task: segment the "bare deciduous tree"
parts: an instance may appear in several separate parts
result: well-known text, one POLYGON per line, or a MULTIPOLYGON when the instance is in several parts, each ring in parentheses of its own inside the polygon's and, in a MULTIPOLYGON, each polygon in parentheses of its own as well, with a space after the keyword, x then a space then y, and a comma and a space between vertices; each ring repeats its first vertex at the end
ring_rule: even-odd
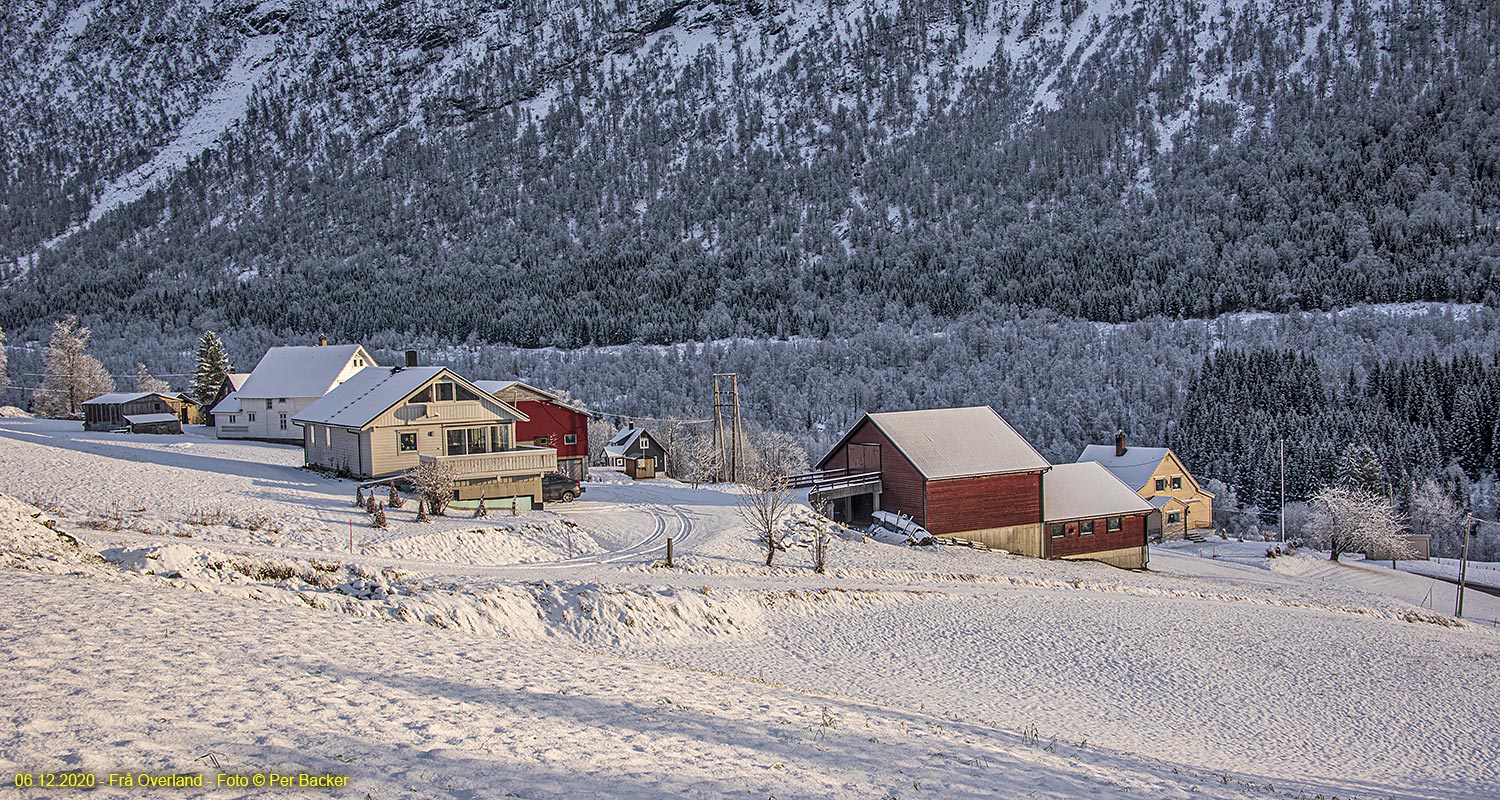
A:
POLYGON ((682 437, 677 444, 674 453, 674 462, 677 472, 674 477, 690 483, 695 489, 702 483, 712 480, 718 473, 722 463, 722 453, 709 431, 693 431, 682 437))
POLYGON ((589 458, 590 464, 605 464, 604 448, 619 430, 614 425, 604 419, 591 417, 588 421, 589 458))
POLYGON ((422 462, 410 475, 418 496, 425 502, 426 510, 436 516, 443 516, 448 503, 451 501, 457 472, 454 464, 435 459, 422 462))
POLYGON ((136 387, 137 392, 150 392, 171 393, 171 387, 167 382, 152 376, 144 362, 137 362, 136 387))
POLYGON ((76 316, 70 315, 54 323, 52 338, 46 350, 45 363, 46 372, 36 396, 36 410, 46 416, 68 416, 78 414, 84 400, 115 390, 115 383, 100 361, 86 352, 92 335, 88 328, 79 325, 76 316))
POLYGON ((1338 560, 1343 553, 1362 551, 1366 552, 1377 551, 1386 557, 1410 557, 1410 547, 1403 536, 1404 528, 1401 518, 1388 500, 1374 493, 1342 486, 1329 486, 1319 491, 1309 502, 1308 531, 1314 542, 1328 547, 1331 560, 1338 560))
POLYGON ((777 530, 781 520, 796 496, 796 491, 790 484, 790 477, 807 469, 807 454, 796 440, 784 434, 767 432, 753 442, 753 456, 744 469, 738 505, 740 516, 766 547, 766 566, 772 567, 775 553, 779 545, 777 530))

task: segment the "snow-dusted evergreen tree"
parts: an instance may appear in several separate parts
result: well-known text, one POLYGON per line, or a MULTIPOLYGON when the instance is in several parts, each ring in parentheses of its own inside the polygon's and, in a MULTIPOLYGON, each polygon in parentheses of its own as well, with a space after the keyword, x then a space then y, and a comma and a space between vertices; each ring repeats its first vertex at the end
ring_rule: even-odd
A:
POLYGON ((194 397, 198 402, 206 404, 212 401, 231 368, 223 343, 214 331, 210 330, 204 332, 199 342, 196 357, 196 368, 191 390, 194 397))
POLYGON ((138 362, 136 372, 135 387, 138 392, 156 392, 169 393, 172 389, 167 382, 152 376, 144 362, 138 362))
POLYGON ((116 384, 101 362, 87 352, 91 334, 88 328, 79 325, 76 316, 70 315, 54 323, 52 336, 46 350, 45 361, 45 375, 36 396, 35 405, 37 412, 45 416, 65 417, 79 413, 83 402, 97 395, 113 391, 116 384))
POLYGON ((1372 495, 1384 495, 1387 485, 1380 460, 1372 448, 1367 445, 1353 445, 1346 449, 1339 464, 1336 479, 1337 485, 1359 492, 1372 495))
POLYGON ((1332 561, 1349 552, 1378 552, 1384 557, 1406 557, 1411 552, 1405 539, 1402 520, 1389 500, 1379 494, 1342 486, 1329 486, 1315 494, 1309 502, 1309 515, 1307 531, 1313 542, 1328 549, 1332 561))
POLYGON ((10 380, 8 374, 8 361, 5 348, 5 343, 6 339, 4 329, 0 327, 0 393, 3 393, 9 386, 10 380))

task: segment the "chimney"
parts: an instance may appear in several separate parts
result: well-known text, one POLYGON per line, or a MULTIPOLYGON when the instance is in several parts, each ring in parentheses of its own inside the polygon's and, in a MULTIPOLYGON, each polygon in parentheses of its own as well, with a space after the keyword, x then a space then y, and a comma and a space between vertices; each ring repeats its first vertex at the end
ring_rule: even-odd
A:
POLYGON ((407 350, 405 353, 405 367, 413 368, 418 366, 418 351, 414 350, 407 350))
POLYGON ((1116 457, 1123 456, 1127 450, 1127 436, 1122 430, 1117 432, 1115 439, 1115 453, 1116 457))
POLYGON ((328 342, 326 335, 320 335, 318 339, 318 346, 327 346, 328 342))

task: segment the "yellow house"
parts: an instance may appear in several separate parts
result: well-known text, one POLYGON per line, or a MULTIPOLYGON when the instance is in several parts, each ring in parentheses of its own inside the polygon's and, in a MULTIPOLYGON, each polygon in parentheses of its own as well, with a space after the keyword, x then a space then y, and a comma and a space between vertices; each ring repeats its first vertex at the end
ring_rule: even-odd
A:
POLYGON ((1214 494, 1206 490, 1188 470, 1178 455, 1168 447, 1128 447, 1125 433, 1119 432, 1113 447, 1106 445, 1087 445, 1079 457, 1078 462, 1092 461, 1099 463, 1162 513, 1162 534, 1183 536, 1190 529, 1212 528, 1212 506, 1214 494))

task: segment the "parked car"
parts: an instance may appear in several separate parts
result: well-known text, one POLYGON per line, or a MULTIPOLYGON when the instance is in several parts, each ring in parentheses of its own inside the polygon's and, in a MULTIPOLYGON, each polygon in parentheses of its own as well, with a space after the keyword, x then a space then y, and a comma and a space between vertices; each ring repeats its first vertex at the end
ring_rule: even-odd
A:
POLYGON ((570 502, 582 494, 585 490, 579 481, 569 476, 557 472, 544 474, 542 478, 543 500, 547 502, 555 501, 570 502))

